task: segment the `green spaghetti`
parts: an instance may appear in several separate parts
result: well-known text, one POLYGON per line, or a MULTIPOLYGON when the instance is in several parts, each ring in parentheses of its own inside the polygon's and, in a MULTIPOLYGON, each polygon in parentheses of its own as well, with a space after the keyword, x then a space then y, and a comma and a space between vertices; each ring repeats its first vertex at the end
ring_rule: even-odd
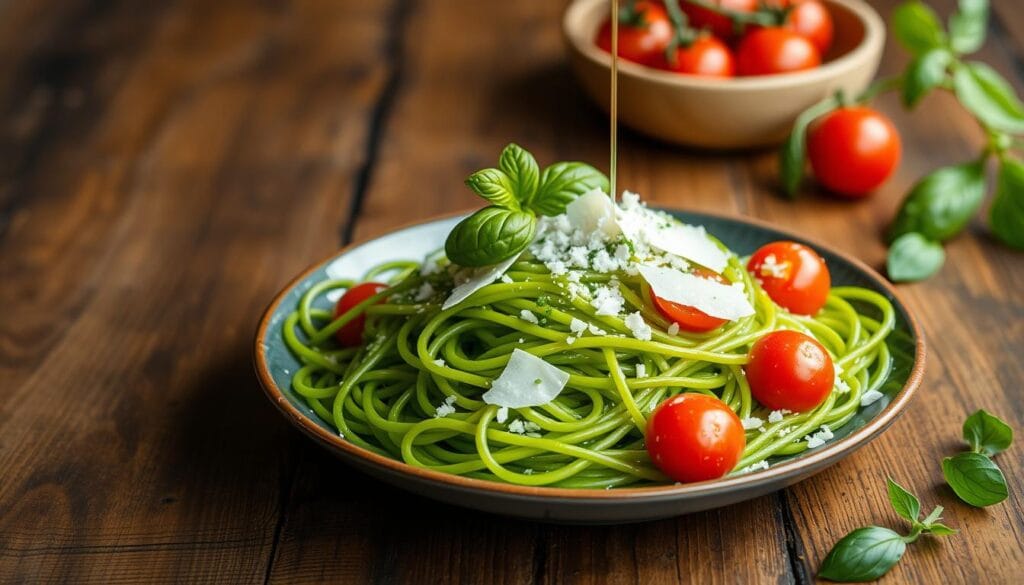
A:
MULTIPOLYGON (((689 332, 676 326, 650 302, 655 291, 645 277, 632 269, 638 257, 652 254, 634 241, 617 265, 563 269, 543 240, 565 216, 542 218, 529 246, 511 259, 500 279, 493 274, 466 298, 447 308, 442 307, 466 269, 450 263, 441 250, 421 262, 410 261, 382 263, 357 279, 327 279, 312 285, 283 324, 284 340, 303 366, 291 377, 293 390, 346 440, 362 448, 419 467, 463 476, 522 485, 574 488, 606 488, 672 483, 652 460, 645 439, 651 414, 658 405, 679 394, 698 393, 717 398, 742 421, 745 444, 731 473, 743 473, 766 467, 774 458, 817 448, 853 418, 863 403, 877 395, 892 366, 885 339, 894 327, 894 309, 885 297, 860 287, 832 287, 821 309, 809 317, 782 309, 766 292, 768 277, 749 271, 740 258, 728 251, 720 279, 742 292, 753 312, 705 332, 689 332), (755 400, 745 371, 752 346, 764 335, 781 330, 798 331, 819 341, 835 365, 835 380, 821 404, 802 412, 769 409, 755 400), (485 401, 484 396, 501 375, 518 349, 569 375, 556 397, 542 404, 512 409, 485 401), (372 280, 389 285, 338 314, 327 308, 340 293, 372 280), (336 341, 340 331, 361 325, 361 343, 347 348, 336 341), (620 305, 608 310, 597 298, 612 295, 620 305)), ((630 239, 620 234, 602 243, 612 252, 630 239)), ((695 265, 670 257, 682 274, 695 265)), ((590 258, 604 257, 598 245, 590 246, 590 258)))

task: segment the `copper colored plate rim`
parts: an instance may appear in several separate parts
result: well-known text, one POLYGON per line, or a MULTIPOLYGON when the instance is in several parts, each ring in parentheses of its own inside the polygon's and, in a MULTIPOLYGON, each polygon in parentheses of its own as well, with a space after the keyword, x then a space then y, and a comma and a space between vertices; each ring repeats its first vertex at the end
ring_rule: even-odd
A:
MULTIPOLYGON (((264 348, 272 317, 285 297, 294 287, 327 262, 341 256, 354 247, 415 226, 471 213, 473 208, 408 223, 378 236, 347 245, 311 266, 289 282, 271 301, 259 322, 254 345, 254 366, 261 385, 270 401, 302 431, 332 449, 360 459, 385 470, 461 489, 514 496, 569 501, 614 501, 656 498, 692 497, 736 489, 750 488, 768 482, 784 481, 808 469, 816 469, 834 459, 867 443, 889 426, 913 398, 923 379, 926 349, 922 330, 895 288, 874 270, 858 259, 815 240, 799 236, 760 220, 742 216, 697 212, 693 213, 724 220, 745 223, 777 232, 787 237, 804 241, 816 248, 841 258, 863 272, 902 307, 915 341, 914 365, 906 382, 894 398, 874 419, 845 437, 812 454, 779 464, 766 470, 731 477, 688 484, 631 488, 617 488, 608 490, 523 486, 465 477, 418 467, 363 449, 322 428, 292 404, 273 380, 266 359, 264 348)), ((667 211, 687 212, 679 209, 659 207, 667 211)))
MULTIPOLYGON (((869 53, 876 50, 880 52, 885 40, 885 25, 875 9, 862 0, 826 0, 826 2, 843 6, 860 20, 864 27, 865 34, 860 43, 848 52, 809 70, 766 76, 737 77, 724 80, 683 75, 662 71, 620 59, 619 69, 621 74, 654 81, 671 86, 729 91, 742 91, 791 87, 844 75, 859 66, 869 53)), ((571 19, 578 16, 574 13, 589 7, 584 5, 594 0, 574 0, 564 12, 562 22, 563 36, 572 49, 589 60, 608 69, 611 62, 610 55, 599 49, 590 40, 592 34, 585 36, 571 19)))

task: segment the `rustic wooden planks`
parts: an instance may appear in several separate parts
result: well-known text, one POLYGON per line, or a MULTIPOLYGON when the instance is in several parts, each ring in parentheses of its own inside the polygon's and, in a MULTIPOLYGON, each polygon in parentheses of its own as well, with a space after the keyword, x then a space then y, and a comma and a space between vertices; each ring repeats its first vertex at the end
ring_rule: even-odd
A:
MULTIPOLYGON (((265 403, 250 372, 248 348, 256 318, 274 291, 296 272, 351 238, 365 238, 424 217, 478 204, 461 179, 492 161, 508 140, 528 146, 541 160, 582 159, 606 167, 605 121, 568 76, 558 31, 560 2, 274 2, 10 2, 0 3, 0 326, 0 582, 443 582, 552 583, 807 582, 832 543, 850 528, 871 523, 898 525, 885 500, 886 473, 918 492, 926 507, 941 503, 963 536, 915 545, 890 579, 894 582, 1011 582, 1024 562, 1024 506, 1017 490, 1007 503, 981 512, 958 504, 942 482, 938 461, 957 450, 960 421, 981 406, 1024 428, 1019 389, 1024 379, 1024 258, 988 238, 981 220, 949 246, 946 270, 927 283, 902 288, 929 336, 931 354, 926 384, 912 409, 885 436, 822 475, 778 494, 712 512, 638 526, 560 527, 503 519, 439 504, 383 486, 349 469, 290 429, 265 403)), ((855 203, 813 196, 794 204, 775 197, 773 154, 707 155, 654 143, 627 131, 621 136, 620 183, 661 204, 759 217, 824 240, 879 267, 885 258, 878 232, 912 182, 933 167, 971 157, 983 137, 950 99, 934 95, 908 115, 888 96, 879 103, 904 132, 904 160, 898 175, 871 200, 855 203)), ((1024 29, 1011 1, 997 2, 993 39, 981 55, 1020 87, 1024 29)), ((998 459, 1012 482, 1023 476, 1017 448, 998 459)), ((882 72, 898 72, 905 56, 890 42, 882 72)), ((873 2, 886 13, 895 1, 873 2)), ((947 15, 952 1, 934 2, 947 15)))

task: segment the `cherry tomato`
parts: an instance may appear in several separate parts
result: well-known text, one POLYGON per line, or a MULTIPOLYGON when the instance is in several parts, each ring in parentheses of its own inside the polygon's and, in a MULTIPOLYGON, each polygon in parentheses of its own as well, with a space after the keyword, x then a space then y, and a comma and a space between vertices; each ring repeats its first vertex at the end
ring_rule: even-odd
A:
POLYGON ((656 67, 677 73, 710 77, 733 77, 735 68, 733 55, 727 46, 717 38, 709 35, 705 35, 700 37, 687 47, 680 47, 676 49, 674 63, 669 62, 663 54, 652 63, 656 67))
POLYGON ((680 482, 702 481, 722 477, 736 466, 745 447, 745 432, 738 416, 723 402, 717 398, 700 393, 684 393, 669 399, 657 407, 648 422, 646 444, 649 455, 658 468, 673 480, 680 482))
MULTIPOLYGON (((334 318, 339 317, 367 299, 386 289, 388 285, 372 282, 365 282, 351 288, 338 300, 334 313, 334 318)), ((354 347, 362 344, 364 330, 366 318, 365 314, 361 314, 347 323, 336 332, 336 338, 344 347, 354 347)))
POLYGON ((812 249, 804 245, 788 241, 779 241, 764 245, 751 256, 746 268, 760 283, 763 289, 774 302, 794 313, 808 315, 814 315, 825 305, 830 288, 830 274, 823 258, 812 249))
MULTIPOLYGON (((659 313, 668 320, 677 324, 681 329, 692 332, 705 332, 713 330, 724 324, 728 320, 710 316, 695 307, 684 305, 660 298, 651 290, 650 292, 652 303, 659 313)), ((693 272, 698 276, 714 280, 724 284, 729 284, 728 280, 710 270, 699 267, 693 272)))
POLYGON ((888 118, 875 110, 861 105, 841 108, 825 115, 814 122, 808 131, 807 150, 815 176, 825 187, 839 194, 851 197, 861 197, 878 187, 893 173, 900 159, 901 143, 898 132, 888 118))
MULTIPOLYGON (((619 26, 618 53, 621 58, 635 62, 648 65, 664 53, 674 33, 672 24, 664 8, 656 3, 642 0, 634 5, 642 24, 638 25, 627 24, 620 21, 619 26)), ((600 28, 596 41, 598 47, 610 53, 612 45, 611 24, 610 18, 600 28)))
POLYGON ((833 23, 831 15, 822 3, 817 0, 804 0, 796 3, 787 17, 784 27, 809 40, 818 50, 823 57, 831 46, 833 38, 833 23))
POLYGON ((773 410, 786 409, 795 412, 805 412, 814 408, 823 402, 833 388, 835 370, 831 357, 820 343, 810 336, 791 330, 780 330, 766 334, 753 344, 745 370, 753 397, 762 405, 773 410))
POLYGON ((807 70, 818 66, 822 62, 817 49, 810 41, 794 32, 780 28, 762 28, 749 32, 741 41, 737 50, 737 74, 742 75, 767 75, 807 70))
MULTIPOLYGON (((731 19, 726 15, 684 0, 681 4, 681 8, 688 18, 688 22, 691 27, 698 29, 708 29, 717 37, 727 40, 732 38, 735 34, 735 28, 731 19)), ((758 0, 711 0, 711 3, 725 10, 741 13, 747 13, 754 12, 758 7, 758 0)))

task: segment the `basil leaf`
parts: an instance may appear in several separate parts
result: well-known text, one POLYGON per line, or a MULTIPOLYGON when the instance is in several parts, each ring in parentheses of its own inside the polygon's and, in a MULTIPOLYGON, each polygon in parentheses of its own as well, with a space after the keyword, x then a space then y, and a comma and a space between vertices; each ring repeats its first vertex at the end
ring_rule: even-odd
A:
POLYGON ((513 186, 508 176, 502 170, 491 168, 476 171, 465 180, 466 185, 477 194, 495 205, 508 209, 519 210, 521 205, 514 194, 513 186))
POLYGON ((492 206, 481 209, 455 226, 445 242, 445 251, 451 261, 462 266, 476 267, 496 264, 511 257, 526 248, 532 240, 536 229, 536 217, 529 212, 517 211, 492 206))
POLYGON ((945 254, 940 244, 934 242, 915 232, 911 232, 901 236, 892 243, 889 250, 887 260, 887 271, 890 279, 896 282, 908 282, 926 279, 936 273, 941 267, 944 262, 945 254))
POLYGON ((941 515, 944 510, 943 506, 936 506, 931 513, 930 513, 922 520, 922 524, 926 526, 934 523, 941 518, 941 515))
POLYGON ((1005 422, 982 409, 980 409, 968 417, 963 424, 963 438, 971 447, 973 451, 989 456, 994 455, 1007 449, 1012 442, 1013 431, 1005 422))
POLYGON ((499 159, 499 168, 508 178, 511 185, 511 190, 519 202, 527 202, 531 200, 538 187, 540 170, 537 163, 532 154, 516 144, 511 143, 502 150, 499 159))
POLYGON ((978 453, 968 452, 945 458, 942 463, 943 473, 946 481, 961 500, 973 506, 980 507, 990 506, 1005 500, 1008 496, 1008 490, 1005 478, 997 465, 986 456, 978 453))
POLYGON ((913 187, 904 201, 890 230, 890 237, 894 239, 910 232, 917 232, 929 239, 939 241, 947 240, 963 230, 982 202, 986 191, 985 160, 942 168, 926 176, 913 187))
POLYGON ((981 62, 969 62, 955 70, 953 76, 953 85, 956 96, 962 105, 988 126, 995 129, 1017 134, 1024 133, 1024 105, 1017 97, 1014 90, 1002 76, 990 67, 981 62))
POLYGON ((892 14, 891 20, 893 33, 910 53, 917 55, 945 44, 945 36, 938 18, 932 9, 918 0, 910 0, 896 7, 892 14))
POLYGON ((950 46, 956 52, 962 54, 975 52, 984 44, 989 15, 989 0, 960 0, 958 10, 950 16, 949 25, 950 46))
POLYGON ((899 515, 912 523, 916 523, 920 514, 920 502, 915 496, 890 478, 887 478, 887 487, 889 500, 894 509, 899 515))
POLYGON ((1002 161, 997 181, 997 187, 990 213, 990 225, 993 232, 998 238, 1008 245, 1020 249, 1024 249, 1024 164, 1016 160, 1007 158, 1002 161))
POLYGON ((806 135, 809 125, 818 118, 836 109, 840 105, 834 97, 830 97, 812 106, 800 114, 795 121, 793 128, 779 155, 780 179, 785 194, 792 198, 797 194, 804 175, 806 155, 806 135))
POLYGON ((552 216, 564 213, 566 206, 581 195, 594 189, 600 189, 607 192, 609 188, 609 182, 606 176, 596 169, 586 164, 578 162, 560 162, 547 167, 540 176, 540 183, 535 196, 529 203, 530 207, 543 215, 552 216))
POLYGON ((929 533, 936 536, 945 536, 957 534, 958 530, 952 528, 940 523, 937 522, 926 525, 925 530, 929 533))
POLYGON ((826 556, 818 573, 818 577, 841 582, 859 582, 877 579, 889 571, 900 559, 905 551, 906 544, 901 536, 890 529, 874 526, 870 526, 856 529, 841 539, 826 556))
POLYGON ((904 77, 904 82, 902 86, 902 98, 905 105, 909 108, 913 107, 930 91, 941 84, 946 78, 946 71, 953 59, 952 54, 944 48, 935 48, 927 51, 914 59, 907 68, 904 77))

